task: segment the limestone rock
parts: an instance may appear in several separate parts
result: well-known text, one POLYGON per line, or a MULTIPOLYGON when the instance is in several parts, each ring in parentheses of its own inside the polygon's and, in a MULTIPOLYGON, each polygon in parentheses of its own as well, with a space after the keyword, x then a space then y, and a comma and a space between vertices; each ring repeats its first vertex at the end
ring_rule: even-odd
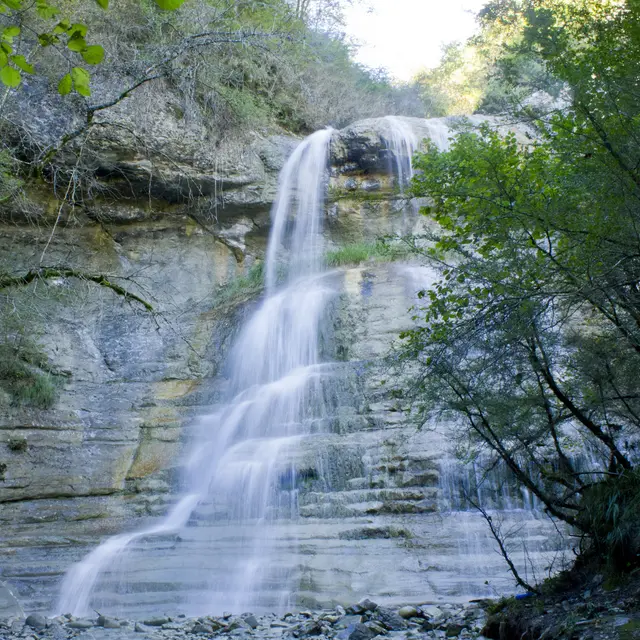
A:
POLYGON ((0 582, 0 618, 12 618, 16 617, 20 618, 24 618, 24 613, 17 599, 12 592, 7 584, 3 582, 0 582))
POLYGON ((89 629, 93 628, 95 626, 94 622, 88 619, 75 619, 67 622, 67 627, 74 629, 80 630, 89 629))
POLYGON ((255 615, 251 614, 248 615, 244 616, 243 615, 243 619, 246 624, 252 629, 256 629, 259 625, 258 619, 257 619, 255 615))
POLYGON ((366 597, 358 602, 358 605, 364 609, 366 611, 374 611, 378 608, 378 604, 367 598, 366 597))
POLYGON ((355 624, 353 629, 348 636, 348 640, 370 640, 375 637, 377 633, 366 625, 364 624, 355 624))
POLYGON ((169 622, 170 622, 170 618, 162 616, 158 617, 155 617, 144 620, 143 624, 147 626, 160 627, 169 622))

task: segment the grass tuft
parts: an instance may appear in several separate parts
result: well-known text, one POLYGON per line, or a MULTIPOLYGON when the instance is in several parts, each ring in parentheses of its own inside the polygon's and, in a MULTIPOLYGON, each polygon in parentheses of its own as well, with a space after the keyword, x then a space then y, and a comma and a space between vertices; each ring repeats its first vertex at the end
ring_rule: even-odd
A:
POLYGON ((43 409, 49 408, 54 405, 58 395, 56 386, 47 357, 36 344, 24 336, 20 335, 6 340, 0 344, 0 387, 9 395, 12 405, 33 407, 43 409))
POLYGON ((326 257, 326 261, 329 266, 334 267, 348 265, 357 265, 367 261, 380 262, 390 262, 407 257, 410 253, 410 249, 405 243, 389 242, 379 240, 375 242, 361 242, 348 244, 327 253, 326 257))
POLYGON ((246 275, 234 279, 219 288, 215 298, 217 303, 227 305, 239 302, 249 297, 259 294, 264 289, 264 275, 262 263, 255 263, 249 270, 246 275))

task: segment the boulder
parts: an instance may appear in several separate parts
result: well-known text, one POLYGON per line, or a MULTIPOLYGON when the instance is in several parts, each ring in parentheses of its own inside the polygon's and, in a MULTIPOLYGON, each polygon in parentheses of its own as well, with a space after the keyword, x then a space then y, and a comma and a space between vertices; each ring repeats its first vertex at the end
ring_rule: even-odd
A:
POLYGON ((375 631, 364 624, 355 624, 353 628, 348 636, 348 640, 370 640, 379 634, 375 631))
POLYGON ((25 619, 25 624, 33 629, 40 630, 45 629, 47 625, 47 621, 46 617, 41 614, 35 613, 37 614, 31 614, 25 619))
POLYGON ((169 617, 163 616, 155 617, 144 620, 143 624, 147 626, 160 627, 167 623, 171 621, 169 617))
POLYGON ((259 623, 255 615, 251 614, 250 614, 243 617, 244 622, 252 629, 256 629, 259 625, 259 623))
POLYGON ((121 627, 120 622, 114 618, 108 617, 109 616, 99 615, 97 622, 98 626, 110 629, 116 629, 121 627))
POLYGON ((88 619, 74 619, 67 623, 67 626, 72 629, 82 630, 87 629, 93 628, 95 626, 94 622, 88 619))
POLYGON ((358 602, 358 605, 367 611, 375 611, 378 607, 377 603, 374 602, 367 598, 364 598, 358 602))
POLYGON ((386 628, 393 631, 405 630, 408 626, 407 622, 395 612, 389 608, 378 607, 375 613, 375 618, 386 628))
POLYGON ((447 624, 446 631, 446 637, 450 638, 459 636, 464 629, 465 629, 464 625, 459 624, 455 623, 447 624))
POLYGON ((438 607, 434 605, 422 605, 420 608, 422 615, 431 621, 440 619, 444 617, 443 611, 438 607))
POLYGON ((359 624, 363 622, 361 615, 351 614, 353 615, 346 615, 340 618, 334 626, 341 629, 351 626, 359 624))

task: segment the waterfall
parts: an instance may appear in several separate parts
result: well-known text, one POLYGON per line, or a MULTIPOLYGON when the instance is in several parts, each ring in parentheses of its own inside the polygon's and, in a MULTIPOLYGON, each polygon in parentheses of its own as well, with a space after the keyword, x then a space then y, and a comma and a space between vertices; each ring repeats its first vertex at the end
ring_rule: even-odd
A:
MULTIPOLYGON (((420 139, 411 123, 404 118, 396 116, 386 116, 384 120, 387 126, 388 133, 383 135, 386 144, 393 157, 391 170, 396 174, 400 193, 404 194, 405 190, 410 183, 414 173, 412 158, 419 147, 420 139)), ((449 141, 452 131, 442 119, 428 119, 421 122, 424 129, 425 137, 441 151, 447 150, 449 146, 449 141)))
POLYGON ((199 576, 192 600, 182 604, 194 613, 284 608, 290 591, 289 583, 295 562, 295 541, 275 533, 272 525, 297 515, 295 453, 300 440, 313 434, 327 412, 324 381, 330 376, 331 366, 320 361, 319 353, 320 324, 324 309, 334 293, 326 274, 322 273, 325 178, 332 130, 316 131, 297 147, 281 171, 277 200, 272 211, 272 224, 266 259, 266 296, 241 332, 229 358, 230 401, 199 421, 195 444, 185 466, 184 484, 189 490, 159 523, 138 531, 109 538, 68 571, 63 581, 57 611, 85 616, 96 603, 96 592, 105 576, 116 577, 117 567, 126 567, 136 553, 145 553, 145 541, 154 536, 179 533, 178 547, 187 539, 198 549, 200 528, 209 530, 208 547, 224 538, 224 547, 188 552, 193 569, 182 556, 176 569, 199 576), (216 571, 207 568, 207 553, 216 555, 216 571), (272 560, 275 554, 286 555, 285 562, 272 560))
POLYGON ((413 171, 412 158, 418 146, 418 138, 409 124, 397 116, 386 116, 385 120, 388 125, 389 131, 389 136, 384 139, 393 157, 393 168, 397 176, 398 186, 401 193, 404 193, 405 188, 409 185, 410 181, 413 176, 413 171))

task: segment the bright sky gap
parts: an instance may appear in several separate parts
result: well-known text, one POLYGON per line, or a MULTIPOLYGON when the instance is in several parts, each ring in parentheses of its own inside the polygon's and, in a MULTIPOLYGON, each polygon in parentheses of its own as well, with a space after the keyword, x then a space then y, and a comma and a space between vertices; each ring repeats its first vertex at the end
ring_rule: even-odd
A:
POLYGON ((346 15, 346 32, 361 45, 355 57, 361 63, 371 68, 385 67, 397 80, 409 81, 421 68, 437 66, 443 45, 455 41, 464 41, 476 31, 475 13, 485 4, 485 0, 368 0, 347 8, 346 15))

